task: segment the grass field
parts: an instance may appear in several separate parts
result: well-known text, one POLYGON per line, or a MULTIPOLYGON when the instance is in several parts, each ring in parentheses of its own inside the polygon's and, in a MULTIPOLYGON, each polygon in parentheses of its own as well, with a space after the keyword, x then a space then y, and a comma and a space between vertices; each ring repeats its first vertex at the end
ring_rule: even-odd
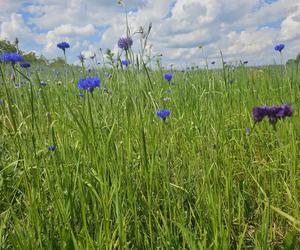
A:
POLYGON ((300 78, 294 69, 277 66, 254 68, 239 66, 234 69, 214 70, 173 71, 173 79, 170 83, 163 78, 163 70, 137 71, 131 66, 124 70, 109 69, 112 79, 106 78, 104 69, 90 73, 101 78, 101 87, 91 92, 79 92, 77 83, 83 74, 76 68, 73 75, 69 70, 66 81, 63 68, 58 76, 50 69, 32 69, 31 83, 17 72, 15 81, 10 80, 11 67, 2 65, 3 75, 0 94, 0 246, 4 249, 300 249, 300 174, 299 163, 300 121, 299 116, 300 78), (275 131, 266 119, 254 126, 251 113, 254 106, 279 104, 290 103, 295 111, 293 117, 278 121, 275 131), (161 108, 170 110, 171 114, 165 121, 156 116, 156 111, 161 108), (42 80, 46 86, 39 85, 42 80))

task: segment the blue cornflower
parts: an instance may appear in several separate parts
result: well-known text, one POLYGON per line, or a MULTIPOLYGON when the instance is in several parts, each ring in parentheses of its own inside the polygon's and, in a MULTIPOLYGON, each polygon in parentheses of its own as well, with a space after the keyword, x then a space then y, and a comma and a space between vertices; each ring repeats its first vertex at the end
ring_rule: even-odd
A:
POLYGON ((53 152, 56 150, 56 146, 49 146, 48 149, 48 151, 53 152))
POLYGON ((78 87, 79 89, 93 91, 96 87, 100 87, 101 80, 99 79, 101 78, 95 77, 89 77, 85 79, 80 79, 78 82, 78 87))
POLYGON ((84 97, 84 94, 82 93, 79 94, 80 97, 84 97))
POLYGON ((22 62, 24 63, 20 63, 20 67, 24 68, 28 68, 32 65, 28 62, 22 62))
POLYGON ((4 60, 2 61, 7 62, 11 62, 13 64, 17 63, 15 62, 20 62, 24 61, 24 59, 20 54, 16 53, 8 52, 6 52, 2 55, 1 56, 0 61, 4 60))
POLYGON ((164 79, 170 82, 172 80, 173 76, 171 73, 165 73, 164 75, 164 79))
POLYGON ((164 120, 171 114, 171 111, 169 110, 165 110, 163 109, 158 111, 157 110, 156 114, 158 117, 164 120))
POLYGON ((275 50, 280 52, 281 54, 281 52, 285 47, 285 45, 283 44, 279 44, 274 47, 275 50))
POLYGON ((129 64, 129 61, 125 59, 121 61, 122 65, 126 66, 126 68, 129 64))
POLYGON ((133 45, 133 41, 131 37, 121 37, 118 42, 118 46, 120 49, 127 50, 133 45))
POLYGON ((57 44, 57 47, 63 50, 64 51, 66 50, 64 49, 70 48, 70 47, 69 43, 65 42, 61 42, 57 44))
POLYGON ((246 134, 249 135, 251 131, 250 128, 246 128, 246 134))

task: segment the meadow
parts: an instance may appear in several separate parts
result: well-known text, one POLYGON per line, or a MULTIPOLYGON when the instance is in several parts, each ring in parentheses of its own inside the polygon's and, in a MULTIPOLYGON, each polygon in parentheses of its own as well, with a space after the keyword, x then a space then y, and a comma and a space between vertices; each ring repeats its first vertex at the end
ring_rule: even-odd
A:
POLYGON ((203 69, 178 70, 152 69, 145 66, 138 70, 132 64, 122 68, 94 68, 89 72, 76 67, 54 69, 32 65, 30 75, 16 64, 13 80, 11 64, 1 64, 0 106, 0 245, 2 249, 300 249, 300 196, 299 163, 300 121, 299 117, 300 77, 295 68, 282 65, 261 67, 248 67, 242 63, 232 67, 228 64, 217 70, 212 64, 203 69), (252 115, 253 107, 263 105, 278 105, 288 103, 293 107, 293 116, 279 121, 272 127, 267 119, 254 123, 252 115), (78 89, 78 80, 88 75, 100 77, 101 85, 92 91, 78 89), (155 113, 161 109, 170 110, 170 115, 163 119, 155 113), (167 72, 172 74, 171 81, 163 78, 167 72))

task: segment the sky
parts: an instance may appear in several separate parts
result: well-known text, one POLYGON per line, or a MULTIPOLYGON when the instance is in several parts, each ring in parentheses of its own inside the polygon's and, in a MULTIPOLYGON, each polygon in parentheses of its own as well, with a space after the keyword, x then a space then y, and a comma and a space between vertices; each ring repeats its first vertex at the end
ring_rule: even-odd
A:
MULTIPOLYGON (((141 25, 145 30, 152 23, 148 49, 152 55, 163 53, 163 65, 175 64, 178 68, 193 65, 203 65, 206 59, 220 64, 220 49, 223 54, 224 60, 233 62, 247 60, 252 65, 259 65, 270 64, 280 61, 280 55, 274 51, 274 46, 279 43, 284 43, 286 47, 283 52, 284 60, 295 57, 300 51, 300 0, 124 0, 128 13, 128 19, 131 32, 138 31, 141 25), (199 45, 203 45, 203 49, 199 49, 199 45)), ((116 52, 118 51, 117 42, 120 37, 126 35, 125 7, 117 3, 118 0, 0 0, 0 39, 14 41, 18 36, 20 48, 25 51, 33 51, 50 59, 63 54, 56 46, 58 42, 65 41, 69 42, 71 47, 68 51, 69 62, 77 63, 77 56, 81 53, 88 57, 95 53, 100 54, 100 48, 104 51, 109 48, 116 52)), ((139 49, 140 36, 136 33, 133 37, 135 52, 139 49)))

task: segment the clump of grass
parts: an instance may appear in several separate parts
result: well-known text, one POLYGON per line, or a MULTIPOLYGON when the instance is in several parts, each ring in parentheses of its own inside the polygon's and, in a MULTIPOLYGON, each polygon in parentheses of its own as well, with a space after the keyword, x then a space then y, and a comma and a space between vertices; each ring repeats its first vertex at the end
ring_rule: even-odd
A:
MULTIPOLYGON (((295 84, 288 84, 292 78, 288 71, 283 77, 279 68, 248 69, 242 66, 234 71, 235 83, 229 85, 223 71, 197 70, 188 73, 174 72, 176 86, 163 81, 161 71, 140 71, 136 73, 134 69, 113 72, 111 80, 104 77, 105 72, 99 72, 105 86, 110 90, 109 95, 102 87, 94 90, 93 95, 87 94, 80 96, 76 84, 57 84, 58 80, 64 83, 64 75, 58 76, 46 70, 34 76, 19 88, 15 88, 2 66, 2 76, 0 114, 0 245, 5 249, 75 248, 162 249, 225 249, 278 248, 297 249, 299 245, 300 219, 299 194, 299 135, 300 121, 298 117, 299 87, 295 84), (254 105, 289 103, 293 105, 295 116, 291 119, 278 121, 276 132, 264 121, 246 134, 246 128, 252 127, 251 109, 254 105), (164 122, 155 115, 159 108, 170 109, 172 113, 164 122), (49 83, 44 86, 40 85, 41 80, 49 83), (171 101, 163 102, 164 97, 169 97, 171 101)), ((74 83, 82 76, 74 69, 74 83)))

